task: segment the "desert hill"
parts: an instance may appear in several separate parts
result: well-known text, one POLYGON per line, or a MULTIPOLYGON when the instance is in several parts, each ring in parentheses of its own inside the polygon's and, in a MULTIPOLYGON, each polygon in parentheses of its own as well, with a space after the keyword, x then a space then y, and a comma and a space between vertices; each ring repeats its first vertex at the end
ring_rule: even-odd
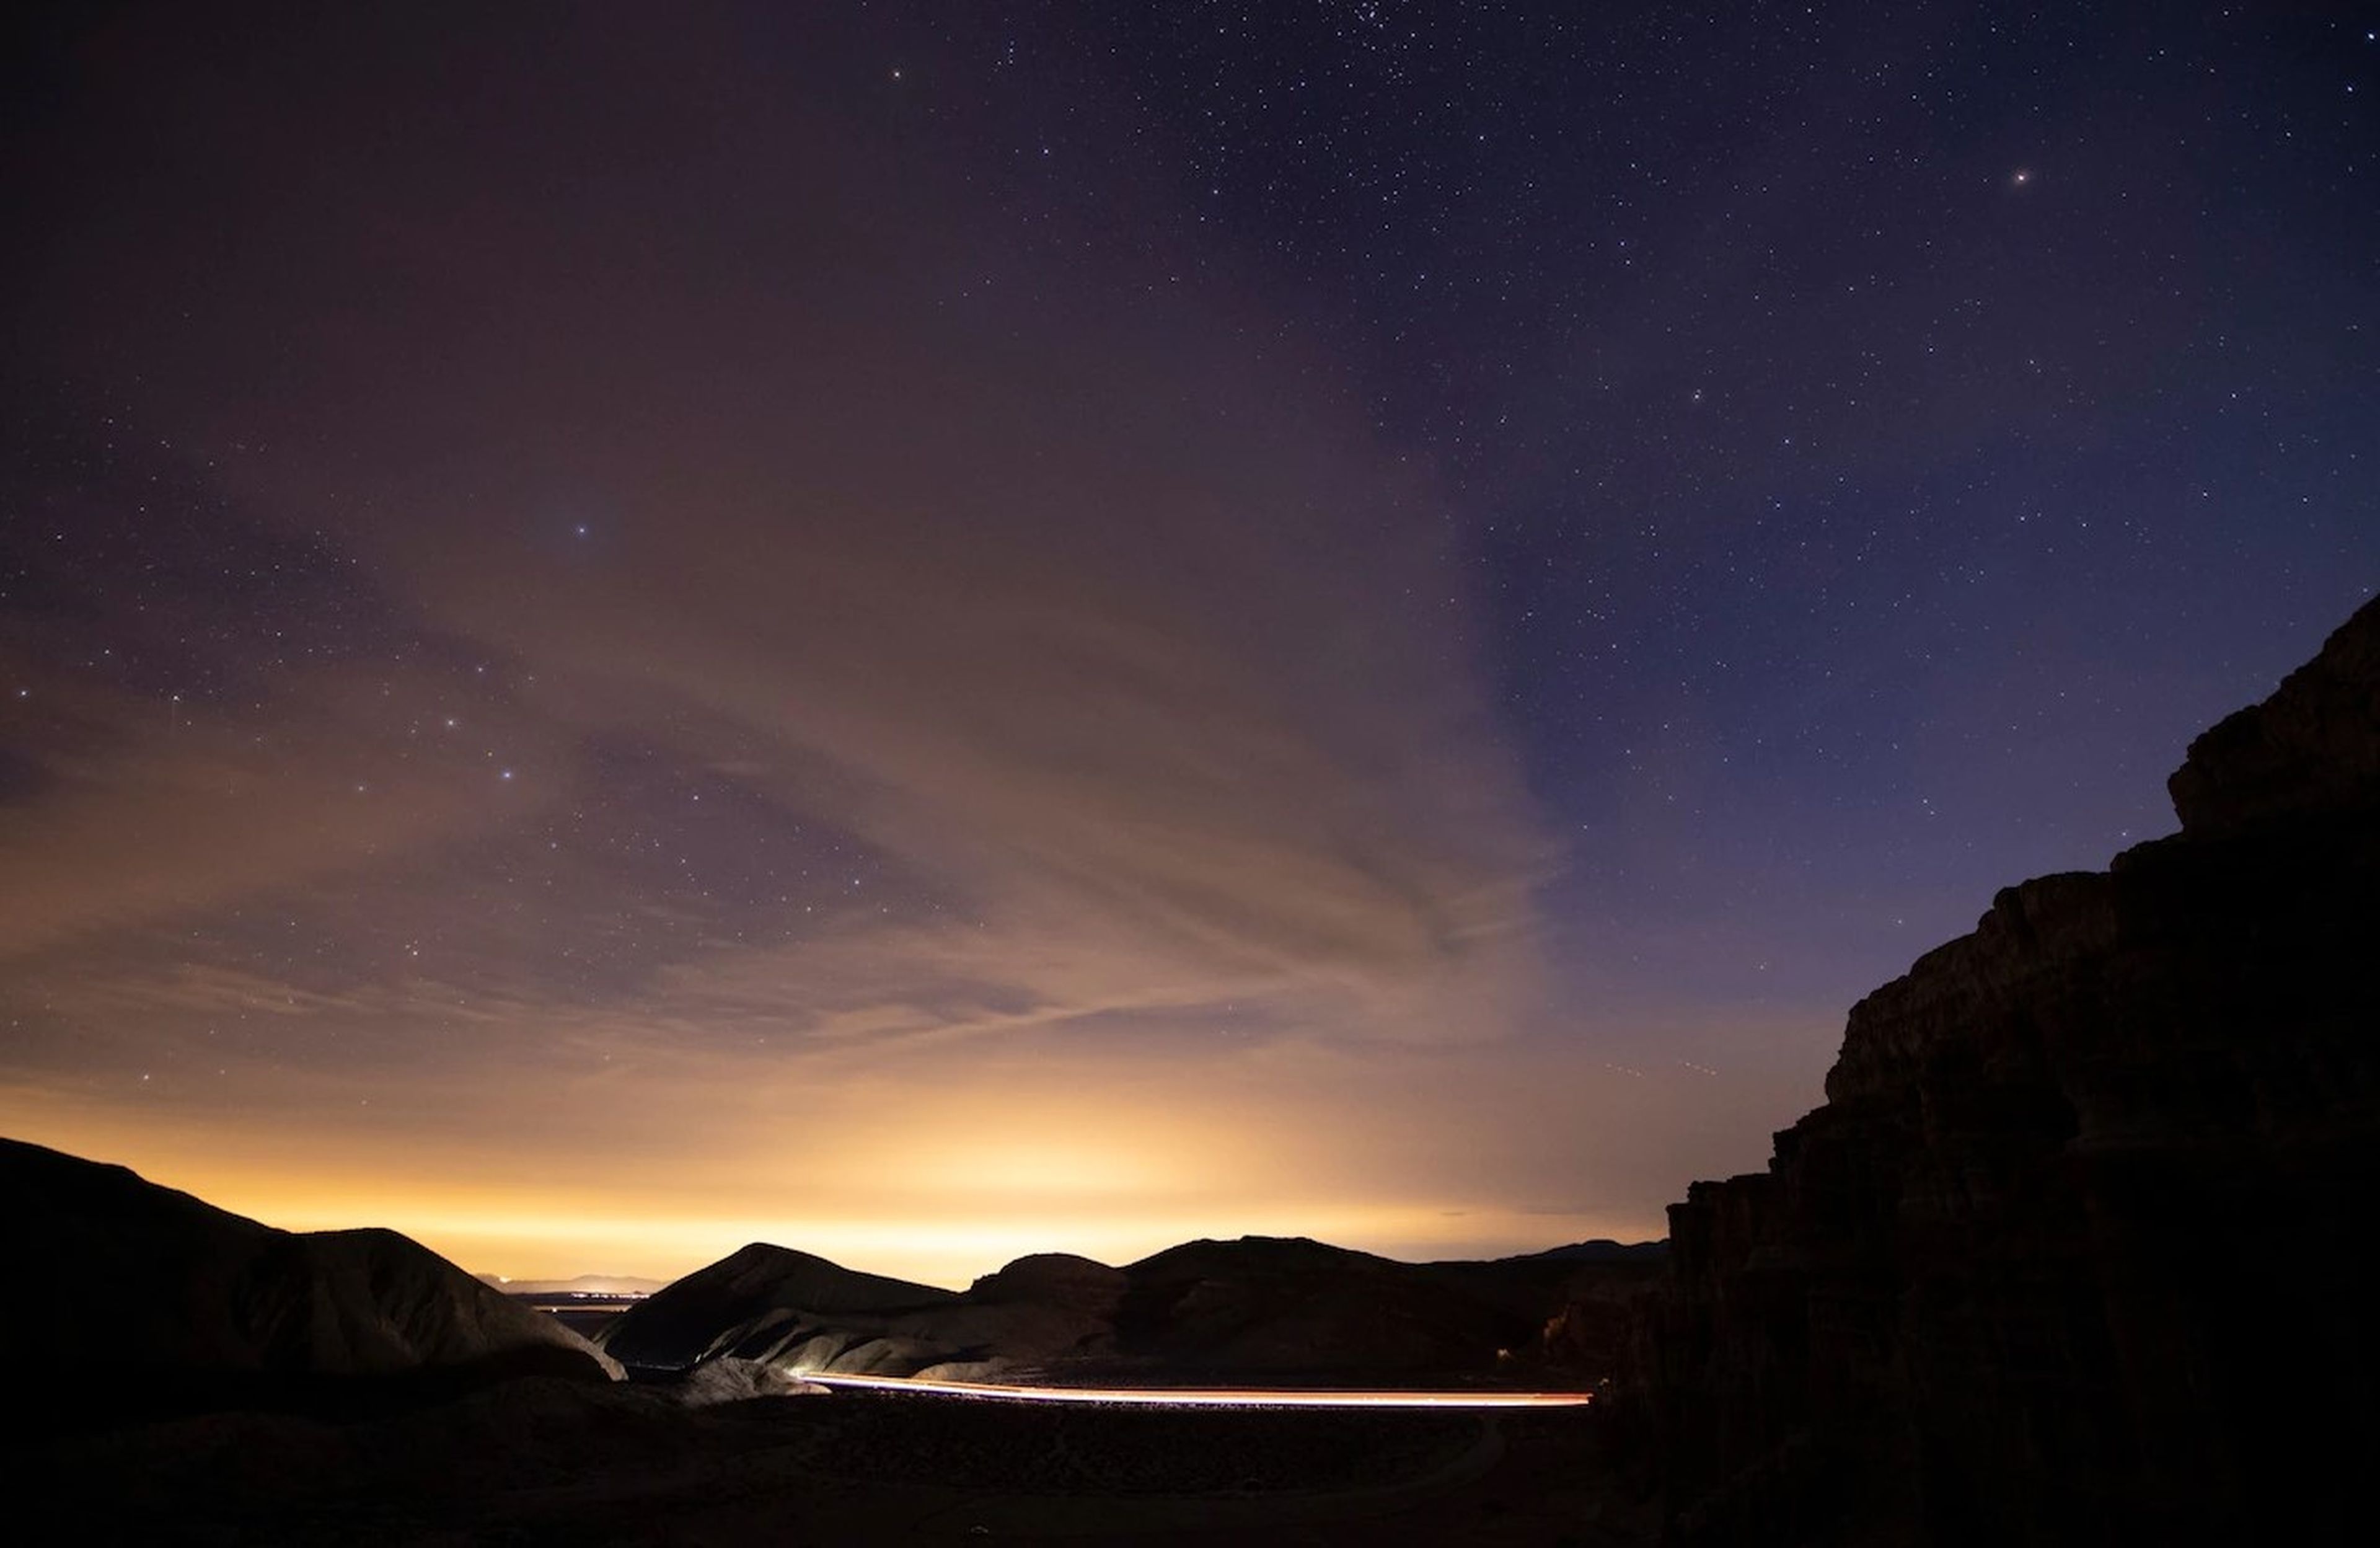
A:
POLYGON ((609 1325, 598 1337, 599 1346, 627 1366, 654 1371, 685 1371, 722 1357, 869 1373, 916 1369, 925 1347, 892 1331, 905 1313, 957 1301, 954 1292, 850 1270, 821 1257, 764 1243, 754 1243, 657 1291, 609 1325))
POLYGON ((16 1140, 0 1140, 0 1212, 7 1216, 18 1271, 0 1277, 0 1325, 9 1329, 16 1370, 99 1388, 137 1377, 137 1391, 196 1393, 212 1383, 253 1394, 273 1379, 298 1381, 442 1373, 450 1377, 530 1371, 604 1380, 618 1367, 551 1319, 519 1305, 407 1237, 380 1228, 303 1234, 281 1231, 143 1180, 132 1172, 16 1140))
POLYGON ((1119 1269, 1064 1253, 1027 1256, 955 1293, 856 1274, 810 1255, 757 1243, 678 1282, 625 1313, 598 1337, 605 1350, 634 1369, 683 1372, 722 1359, 840 1373, 990 1377, 1096 1368, 1110 1375, 1136 1371, 1151 1379, 1479 1376, 1541 1350, 1547 1327, 1604 1281, 1641 1285, 1658 1269, 1658 1249, 1572 1259, 1556 1253, 1494 1262, 1406 1263, 1297 1237, 1187 1242, 1119 1269))

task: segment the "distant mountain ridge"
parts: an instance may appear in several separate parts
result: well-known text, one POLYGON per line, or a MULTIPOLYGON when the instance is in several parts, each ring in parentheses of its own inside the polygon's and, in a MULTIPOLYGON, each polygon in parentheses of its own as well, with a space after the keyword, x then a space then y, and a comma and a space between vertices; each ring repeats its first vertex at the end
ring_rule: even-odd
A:
POLYGON ((1625 1244, 1609 1238, 1597 1238, 1496 1261, 1505 1262, 1554 1262, 1608 1263, 1629 1262, 1655 1263, 1664 1261, 1669 1249, 1666 1239, 1625 1244))
MULTIPOLYGON (((1553 1332, 1617 1307, 1612 1286, 1645 1283, 1661 1262, 1660 1244, 1585 1243, 1493 1262, 1408 1263, 1295 1237, 1184 1242, 1119 1269, 1067 1253, 1026 1256, 956 1292, 857 1273, 808 1253, 758 1242, 682 1279, 629 1310, 597 1336, 604 1350, 635 1370, 686 1372, 716 1361, 743 1360, 795 1371, 979 1377, 1087 1367, 1161 1369, 1169 1372, 1488 1374, 1517 1359, 1542 1358, 1553 1332)), ((1603 1350, 1611 1341, 1572 1336, 1561 1350, 1603 1350)))
POLYGON ((516 1279, 482 1272, 473 1276, 507 1296, 518 1298, 538 1296, 644 1297, 662 1289, 667 1282, 637 1276, 587 1273, 566 1279, 516 1279))

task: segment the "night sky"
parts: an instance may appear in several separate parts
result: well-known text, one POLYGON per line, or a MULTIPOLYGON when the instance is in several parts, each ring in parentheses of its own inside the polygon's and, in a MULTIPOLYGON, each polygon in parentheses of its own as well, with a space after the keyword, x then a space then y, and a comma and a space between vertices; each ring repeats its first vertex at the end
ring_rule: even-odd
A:
POLYGON ((9 327, 0 378, 0 1131, 115 1162, 285 1226, 394 1225, 477 1271, 677 1274, 756 1237, 949 1284, 1040 1249, 1123 1260, 1196 1235, 1300 1234, 1415 1258, 1654 1236, 1688 1181, 1760 1165, 1771 1133, 1815 1103, 1848 1007, 2028 874, 2085 867, 2173 825, 2162 782, 2196 730, 2265 692, 2380 583, 2380 13, 2306 6, 849 3, 833 6, 76 6, 12 19, 0 92, 9 327))

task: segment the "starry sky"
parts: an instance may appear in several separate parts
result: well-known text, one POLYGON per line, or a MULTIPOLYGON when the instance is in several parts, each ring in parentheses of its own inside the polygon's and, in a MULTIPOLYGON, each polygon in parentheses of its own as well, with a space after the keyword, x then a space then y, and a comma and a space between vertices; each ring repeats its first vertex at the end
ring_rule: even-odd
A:
POLYGON ((477 1271, 677 1274, 756 1238, 946 1284, 1041 1249, 1123 1260, 1196 1235, 1303 1234, 1416 1259, 1656 1235, 1688 1180, 1760 1165, 1771 1133, 1815 1103, 1848 1007, 2028 874, 2089 866, 2173 826, 2162 783, 2196 730, 2267 691, 2380 581, 2380 12, 2325 6, 1281 4, 81 6, 25 12, 0 50, 10 341, 0 368, 0 1130, 112 1161, 285 1226, 394 1225, 477 1271))

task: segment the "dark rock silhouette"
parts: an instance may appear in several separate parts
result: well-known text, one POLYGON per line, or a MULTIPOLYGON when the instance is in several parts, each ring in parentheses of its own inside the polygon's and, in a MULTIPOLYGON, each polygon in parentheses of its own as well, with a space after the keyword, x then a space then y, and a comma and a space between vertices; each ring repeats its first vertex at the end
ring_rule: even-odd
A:
POLYGON ((2001 892, 1973 934, 1938 948, 1854 1007, 1823 1105, 1779 1135, 1767 1173, 1695 1185, 1671 1212, 1671 1275, 1636 1322, 1621 1408, 1667 1490, 1671 1541, 1698 1543, 2168 1542, 2343 1536, 2365 1464, 2380 1448, 2369 1299, 2351 1262, 2380 1168, 2380 601, 2365 606, 2264 704, 2231 716, 2196 740, 2169 785, 2183 831, 2119 854, 2109 872, 2046 876, 2001 892))
POLYGON ((978 1279, 968 1291, 969 1298, 991 1303, 1029 1302, 1062 1307, 1101 1319, 1111 1319, 1130 1284, 1127 1274, 1092 1260, 1069 1253, 1033 1254, 1014 1261, 995 1273, 978 1279))
POLYGON ((1173 1364, 1259 1375, 1269 1372, 1367 1373, 1417 1380, 1488 1372, 1539 1356, 1544 1330, 1583 1284, 1611 1277, 1609 1264, 1575 1262, 1555 1256, 1411 1264, 1300 1238, 1244 1237, 1231 1242, 1197 1241, 1168 1249, 1126 1268, 1131 1288, 1119 1312, 1119 1336, 1125 1347, 1173 1364))
POLYGON ((955 1292, 848 1270, 819 1256, 755 1242, 662 1288, 626 1312, 598 1335, 600 1346, 628 1367, 653 1371, 685 1371, 714 1359, 727 1358, 855 1374, 909 1374, 936 1359, 938 1347, 895 1331, 901 1314, 957 1302, 955 1292))
POLYGON ((1383 1371, 1486 1366, 1497 1351, 1535 1333, 1452 1286, 1427 1277, 1414 1266, 1302 1238, 1253 1238, 1231 1242, 1199 1241, 1172 1248, 1128 1267, 1131 1288, 1119 1313, 1120 1330, 1131 1345, 1176 1362, 1206 1364, 1228 1371, 1364 1369, 1383 1371))
POLYGON ((361 1378, 443 1377, 444 1385, 518 1372, 610 1379, 618 1368, 556 1322, 514 1302, 410 1239, 389 1230, 286 1233, 147 1182, 127 1168, 93 1163, 29 1143, 0 1140, 0 1195, 18 1267, 0 1279, 0 1325, 9 1329, 13 1369, 55 1383, 53 1396, 79 1391, 121 1406, 206 1407, 318 1390, 310 1384, 361 1378))
MULTIPOLYGON (((689 1371, 729 1359, 800 1371, 984 1378, 1078 1371, 1160 1380, 1296 1378, 1347 1381, 1482 1374, 1542 1357, 1545 1330, 1572 1305, 1617 1306, 1606 1286, 1639 1286, 1658 1267, 1658 1254, 1601 1245, 1494 1262, 1405 1263, 1296 1237, 1187 1242, 1121 1269, 1063 1253, 1024 1257, 957 1293, 856 1274, 811 1255, 757 1243, 678 1282, 626 1312, 599 1336, 607 1352, 642 1371, 689 1371)), ((1572 1339, 1557 1351, 1572 1361, 1591 1347, 1572 1339)))
POLYGON ((1666 1260, 1668 1247, 1665 1241, 1621 1243, 1607 1238, 1597 1239, 1558 1247, 1536 1253, 1498 1261, 1503 1262, 1622 1263, 1658 1265, 1666 1260))

